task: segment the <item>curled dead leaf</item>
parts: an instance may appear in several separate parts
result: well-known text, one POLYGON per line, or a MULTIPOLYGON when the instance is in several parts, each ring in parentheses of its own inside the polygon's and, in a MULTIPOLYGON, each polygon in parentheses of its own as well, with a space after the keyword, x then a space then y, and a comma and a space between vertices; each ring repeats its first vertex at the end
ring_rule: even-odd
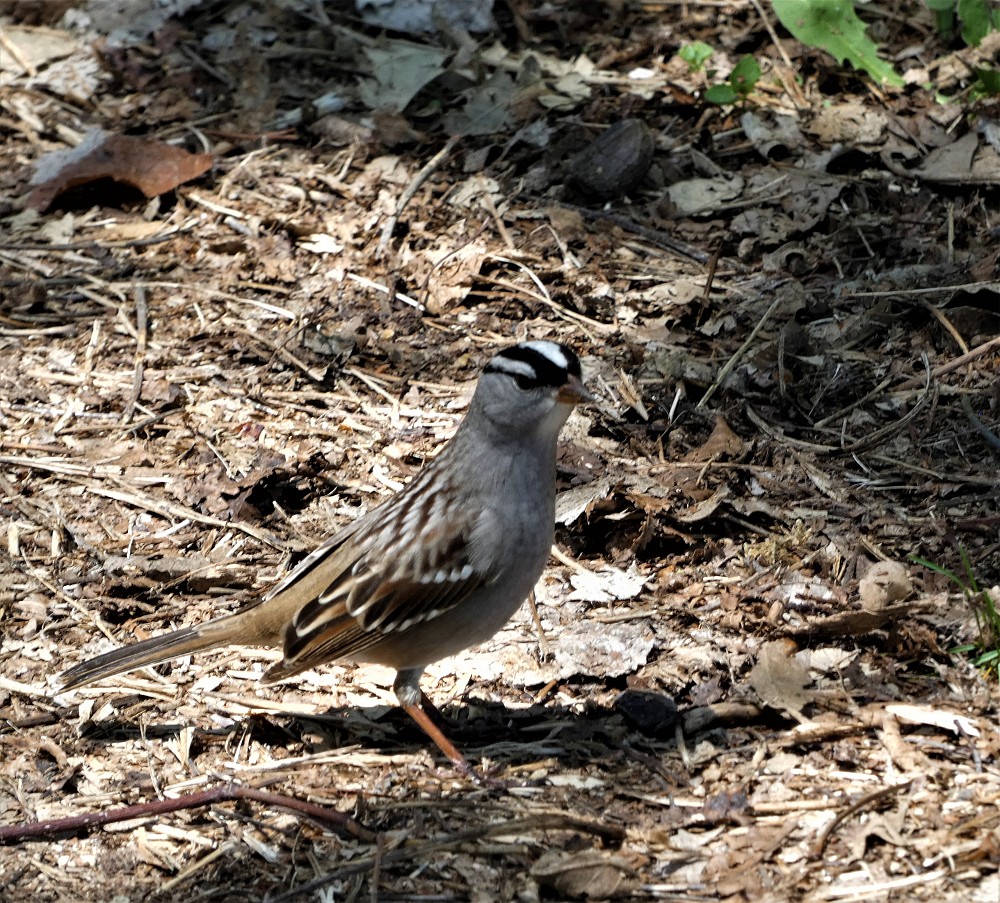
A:
POLYGON ((619 857, 593 850, 572 854, 556 851, 543 855, 531 869, 531 875, 539 884, 556 892, 559 896, 574 899, 606 899, 627 891, 627 880, 635 876, 632 868, 619 857))
POLYGON ((627 722, 644 734, 651 735, 665 735, 673 732, 678 716, 677 706, 672 698, 663 694, 647 690, 628 689, 624 691, 615 699, 614 708, 622 714, 627 722))
POLYGON ((859 594, 863 610, 870 612, 879 612, 911 595, 913 591, 913 585, 906 567, 902 563, 895 561, 879 561, 872 565, 861 580, 859 586, 859 594))

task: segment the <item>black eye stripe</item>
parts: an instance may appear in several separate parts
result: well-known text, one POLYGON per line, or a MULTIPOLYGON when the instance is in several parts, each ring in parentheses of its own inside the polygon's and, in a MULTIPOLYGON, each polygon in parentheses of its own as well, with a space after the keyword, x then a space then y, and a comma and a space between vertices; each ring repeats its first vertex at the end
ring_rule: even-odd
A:
POLYGON ((517 345, 500 352, 486 368, 485 372, 503 372, 515 378, 521 388, 543 387, 562 387, 571 375, 580 378, 581 372, 579 360, 573 352, 564 346, 558 346, 567 361, 568 366, 564 368, 539 350, 522 345, 517 345), (513 365, 509 368, 504 366, 504 361, 510 361, 513 365))

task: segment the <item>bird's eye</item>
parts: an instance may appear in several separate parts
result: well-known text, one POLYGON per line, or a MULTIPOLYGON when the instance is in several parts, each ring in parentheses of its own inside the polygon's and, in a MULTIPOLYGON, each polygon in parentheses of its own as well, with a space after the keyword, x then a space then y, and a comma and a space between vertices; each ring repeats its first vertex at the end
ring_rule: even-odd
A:
POLYGON ((526 391, 535 387, 537 383, 537 380, 533 378, 519 374, 514 376, 515 382, 520 389, 526 391))

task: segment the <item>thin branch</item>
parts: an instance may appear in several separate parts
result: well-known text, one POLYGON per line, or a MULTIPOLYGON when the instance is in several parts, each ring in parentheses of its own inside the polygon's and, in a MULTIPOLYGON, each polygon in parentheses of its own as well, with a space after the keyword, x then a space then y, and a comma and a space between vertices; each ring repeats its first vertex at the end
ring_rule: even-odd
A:
POLYGON ((810 854, 813 859, 821 858, 831 835, 838 825, 851 816, 880 802, 886 798, 906 790, 913 784, 915 780, 910 780, 900 784, 885 787, 862 797, 840 812, 824 830, 819 837, 810 854))
POLYGON ((394 212, 387 220, 381 234, 377 250, 377 256, 382 257, 387 250, 400 216, 405 208, 424 182, 440 165, 450 154, 459 140, 459 136, 452 136, 446 143, 413 178, 401 195, 394 212))
POLYGON ((142 818, 149 818, 169 813, 236 800, 252 800, 267 805, 285 808, 330 825, 345 836, 372 843, 377 835, 346 815, 335 810, 282 795, 236 784, 226 784, 197 793, 132 805, 117 809, 9 826, 0 826, 0 845, 54 837, 62 834, 84 832, 110 824, 142 818))
POLYGON ((731 357, 720 371, 716 379, 699 401, 696 406, 699 410, 704 407, 750 348, 764 325, 776 309, 782 299, 781 295, 777 295, 742 345, 731 357))

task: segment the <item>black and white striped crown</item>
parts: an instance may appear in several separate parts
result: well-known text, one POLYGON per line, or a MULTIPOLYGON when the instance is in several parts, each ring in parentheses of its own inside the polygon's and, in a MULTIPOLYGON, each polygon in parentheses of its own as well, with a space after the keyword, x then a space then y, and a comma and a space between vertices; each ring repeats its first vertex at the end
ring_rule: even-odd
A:
POLYGON ((571 377, 581 379, 581 367, 577 355, 570 349, 562 344, 549 341, 530 341, 513 346, 498 353, 485 368, 485 373, 502 373, 512 376, 521 388, 563 387, 571 377))

